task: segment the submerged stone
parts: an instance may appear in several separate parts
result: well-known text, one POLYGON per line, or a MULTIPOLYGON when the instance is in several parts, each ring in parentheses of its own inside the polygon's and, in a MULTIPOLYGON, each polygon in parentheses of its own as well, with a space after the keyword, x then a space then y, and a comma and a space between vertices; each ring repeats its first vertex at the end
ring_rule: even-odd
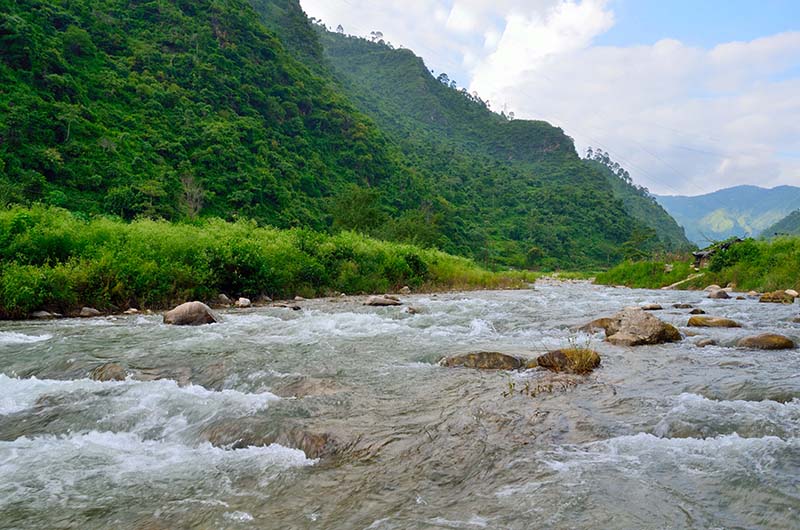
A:
POLYGON ((439 366, 450 367, 461 367, 488 370, 517 370, 523 367, 526 363, 523 359, 510 355, 498 352, 474 352, 465 354, 448 357, 439 361, 439 366))
POLYGON ((125 369, 120 364, 114 363, 108 363, 97 367, 92 370, 89 375, 89 378, 96 381, 100 381, 104 382, 109 381, 121 381, 125 380, 127 375, 125 369))

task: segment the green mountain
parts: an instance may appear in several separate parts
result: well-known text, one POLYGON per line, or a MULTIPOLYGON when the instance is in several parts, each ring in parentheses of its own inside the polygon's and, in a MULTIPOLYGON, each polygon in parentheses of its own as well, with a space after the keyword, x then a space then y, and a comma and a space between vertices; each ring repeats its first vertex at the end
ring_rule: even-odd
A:
POLYGON ((605 175, 616 197, 621 199, 627 212, 634 218, 654 231, 659 242, 657 247, 669 251, 687 251, 695 246, 687 239, 684 231, 649 192, 646 188, 634 185, 628 172, 601 150, 594 150, 590 148, 585 162, 596 168, 605 175))
POLYGON ((685 228, 688 238, 703 248, 711 242, 723 240, 733 236, 744 237, 755 237, 794 210, 800 208, 800 187, 784 186, 768 189, 752 186, 738 186, 695 197, 677 196, 658 196, 656 200, 685 228))
POLYGON ((308 20, 296 0, 135 0, 0 0, 0 198, 5 203, 53 203, 87 215, 114 214, 126 219, 153 217, 180 221, 198 217, 247 218, 278 227, 302 226, 324 231, 352 229, 387 239, 411 241, 476 258, 488 265, 551 267, 586 267, 613 263, 625 256, 625 248, 647 239, 647 227, 633 219, 601 170, 579 159, 571 139, 561 130, 541 121, 512 121, 489 110, 486 103, 431 76, 423 62, 410 51, 321 31, 308 20))
POLYGON ((778 222, 762 231, 762 237, 769 239, 775 237, 787 235, 800 236, 800 210, 796 210, 778 222))

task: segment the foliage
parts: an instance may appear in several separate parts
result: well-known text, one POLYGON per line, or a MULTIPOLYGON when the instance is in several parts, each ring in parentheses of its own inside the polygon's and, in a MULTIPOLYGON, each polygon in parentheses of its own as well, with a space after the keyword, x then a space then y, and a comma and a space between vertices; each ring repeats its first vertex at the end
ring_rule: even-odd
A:
MULTIPOLYGON (((733 284, 740 290, 770 291, 791 288, 800 291, 800 237, 784 237, 768 241, 746 240, 714 255, 708 268, 703 271, 703 275, 681 286, 683 288, 700 288, 710 284, 726 285, 733 284)), ((674 271, 668 274, 664 272, 666 263, 660 262, 624 263, 596 277, 597 283, 609 285, 626 285, 631 287, 656 288, 683 280, 693 272, 688 261, 674 263, 674 271)))
POLYGON ((790 236, 800 236, 800 210, 796 210, 775 224, 765 229, 762 233, 762 237, 769 239, 777 237, 790 236))
POLYGON ((259 227, 251 221, 227 222, 213 218, 189 225, 142 219, 131 223, 105 217, 87 219, 56 207, 35 206, 31 208, 13 207, 0 213, 0 317, 21 317, 43 308, 65 313, 87 304, 99 308, 159 308, 192 299, 209 300, 221 292, 234 296, 290 297, 297 294, 320 295, 331 292, 362 293, 386 292, 406 285, 420 289, 521 287, 536 277, 521 273, 492 273, 481 269, 469 260, 405 244, 381 242, 347 231, 333 236, 300 228, 287 230, 259 227))

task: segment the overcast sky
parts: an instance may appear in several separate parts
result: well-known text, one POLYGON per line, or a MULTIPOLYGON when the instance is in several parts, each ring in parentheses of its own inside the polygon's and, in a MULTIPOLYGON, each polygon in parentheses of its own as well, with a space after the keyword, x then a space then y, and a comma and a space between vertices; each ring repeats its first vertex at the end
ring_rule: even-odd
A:
POLYGON ((491 102, 492 109, 513 111, 518 118, 543 119, 563 128, 573 138, 582 154, 589 145, 602 148, 629 170, 634 180, 658 194, 699 194, 743 183, 770 187, 786 183, 800 186, 800 0, 457 0, 300 0, 309 16, 320 18, 331 28, 341 24, 347 33, 364 36, 379 29, 391 43, 415 50, 436 73, 443 72, 491 102))

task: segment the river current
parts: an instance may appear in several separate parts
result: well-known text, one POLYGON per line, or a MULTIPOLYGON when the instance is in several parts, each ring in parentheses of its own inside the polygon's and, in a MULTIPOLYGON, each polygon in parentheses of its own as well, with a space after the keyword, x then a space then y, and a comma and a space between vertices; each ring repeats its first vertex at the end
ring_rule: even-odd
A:
POLYGON ((757 300, 708 300, 702 292, 630 290, 581 283, 539 284, 532 290, 403 296, 419 313, 410 315, 403 307, 373 308, 351 299, 301 301, 302 311, 268 307, 223 312, 225 323, 193 328, 164 326, 159 315, 0 323, 0 528, 128 528, 146 530, 185 528, 525 529, 530 528, 800 528, 800 350, 762 351, 734 348, 737 338, 769 331, 800 340, 799 305, 759 304, 757 300), (599 369, 585 377, 539 371, 493 372, 436 366, 441 356, 483 350, 531 355, 576 343, 597 349, 603 358, 599 369), (576 325, 643 303, 660 303, 666 309, 653 314, 689 333, 681 343, 633 348, 611 346, 601 336, 571 331, 576 325), (737 319, 742 329, 687 329, 688 310, 671 308, 674 303, 690 303, 711 315, 737 319), (216 429, 236 431, 238 424, 273 437, 259 446, 221 442, 208 434, 216 429), (325 449, 310 457, 287 441, 286 432, 326 436, 325 449), (87 377, 93 368, 113 361, 132 374, 124 381, 98 382, 87 377), (720 344, 700 349, 695 343, 710 336, 720 344))

